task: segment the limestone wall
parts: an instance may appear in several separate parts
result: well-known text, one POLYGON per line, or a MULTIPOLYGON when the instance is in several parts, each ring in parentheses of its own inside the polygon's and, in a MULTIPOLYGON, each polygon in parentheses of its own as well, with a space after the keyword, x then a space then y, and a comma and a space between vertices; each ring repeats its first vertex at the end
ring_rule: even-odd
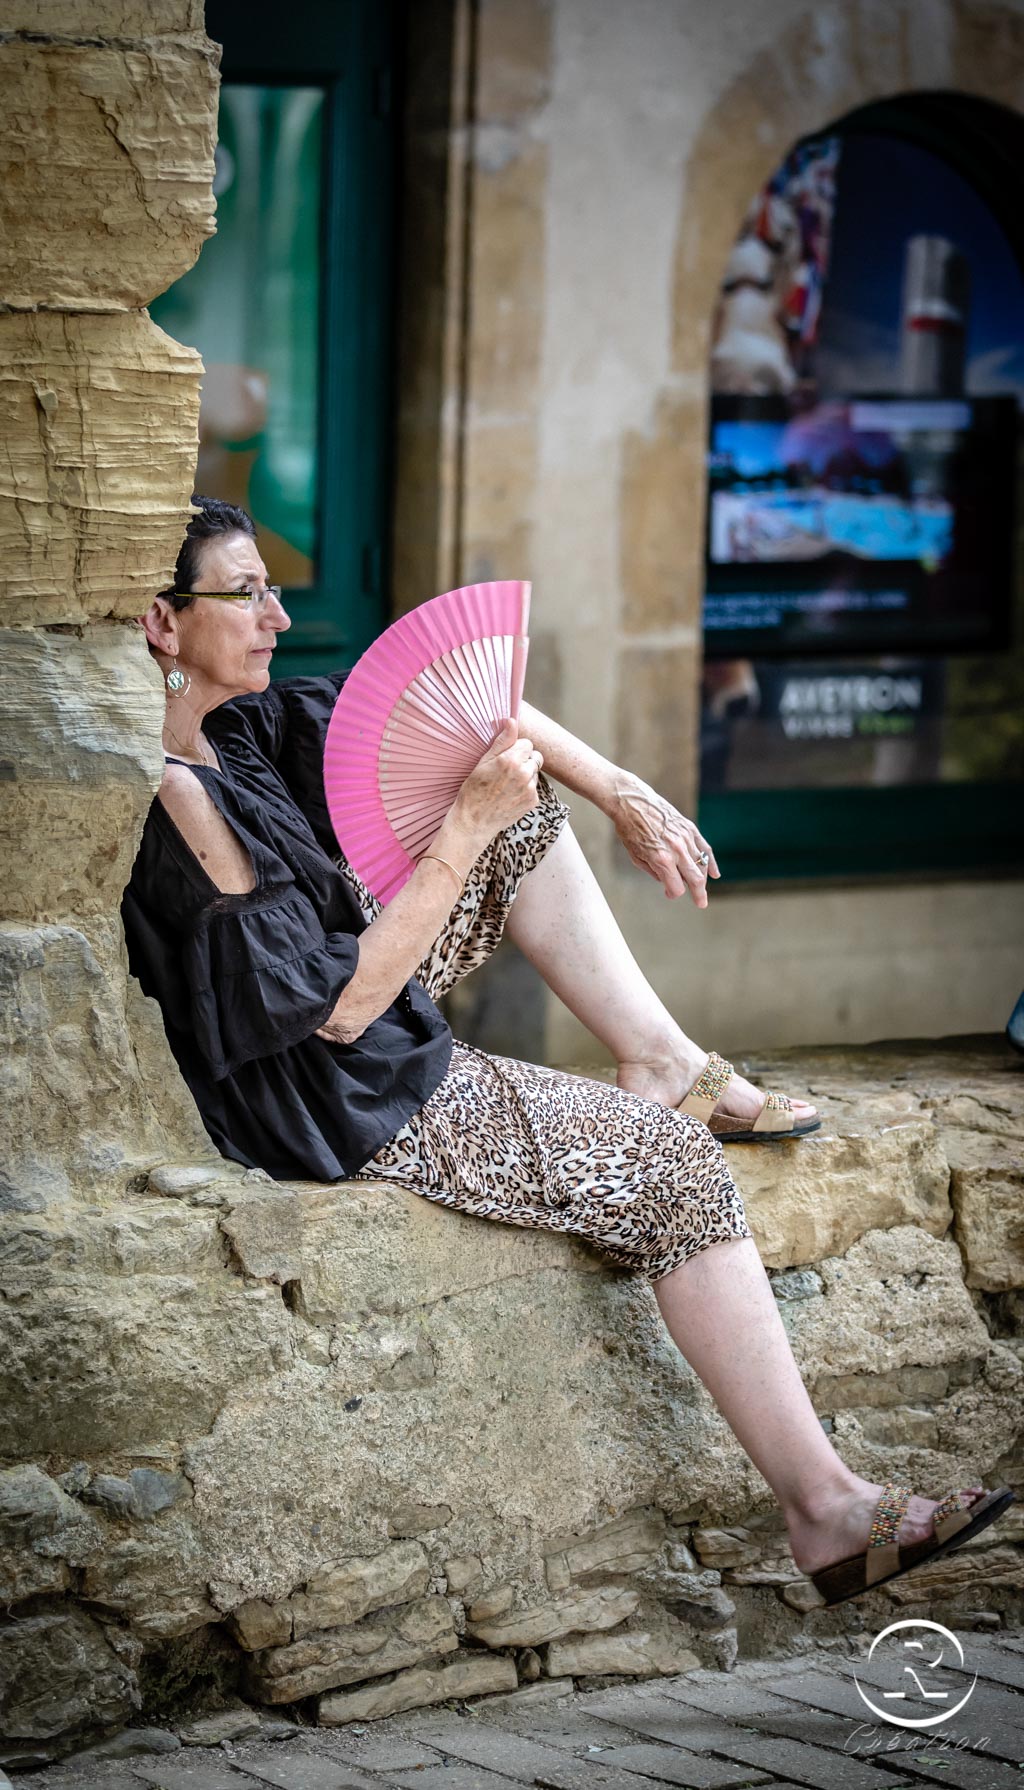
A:
MULTIPOLYGON (((960 90, 1018 109, 1024 106, 1024 7, 1019 0, 900 0, 882 9, 872 0, 725 0, 710 7, 643 0, 624 8, 581 0, 498 0, 452 8, 433 0, 424 9, 437 36, 454 10, 451 64, 414 41, 410 162, 417 170, 417 206, 408 214, 406 332, 395 551, 401 603, 477 577, 532 576, 535 591, 528 696, 613 759, 636 770, 693 813, 703 555, 708 347, 715 295, 739 223, 752 197, 796 140, 865 103, 913 90, 960 90)), ((630 943, 691 1034, 720 1048, 999 1030, 1018 992, 1021 884, 945 878, 920 891, 883 884, 763 893, 715 887, 707 914, 664 900, 656 884, 634 872, 602 818, 576 802, 573 817, 630 943)), ((570 1062, 589 1049, 578 1026, 549 1001, 531 1047, 570 1062)))
MULTIPOLYGON (((386 1184, 284 1187, 220 1163, 154 1168, 116 1202, 53 1197, 6 1225, 0 1375, 9 1465, 0 1474, 0 1763, 24 1764, 94 1743, 133 1715, 164 1721, 224 1694, 335 1725, 451 1698, 512 1691, 541 1677, 580 1682, 673 1673, 800 1645, 805 1634, 845 1649, 903 1614, 929 1615, 959 1631, 1019 1622, 1024 1612, 1024 1506, 965 1550, 831 1613, 793 1566, 770 1493, 665 1335, 650 1290, 562 1238, 464 1218, 386 1184)), ((828 1122, 822 1135, 796 1147, 732 1148, 733 1165, 803 1376, 843 1458, 868 1477, 906 1480, 935 1494, 973 1479, 1019 1485, 1024 1475, 1021 1203, 1022 1076, 1009 1054, 931 1056, 919 1050, 758 1064, 773 1076, 811 1075, 828 1122)))

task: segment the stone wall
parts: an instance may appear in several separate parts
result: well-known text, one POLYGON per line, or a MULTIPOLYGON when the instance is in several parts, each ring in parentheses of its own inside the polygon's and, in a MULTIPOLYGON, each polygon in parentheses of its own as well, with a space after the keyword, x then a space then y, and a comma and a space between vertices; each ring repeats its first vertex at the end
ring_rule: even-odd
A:
MULTIPOLYGON (((408 211, 396 556, 399 604, 477 578, 531 576, 535 590, 527 696, 614 760, 634 768, 691 814, 695 797, 709 342, 714 300, 729 251, 749 201, 796 140, 863 104, 913 90, 956 90, 1024 109, 1023 0, 898 0, 882 9, 872 0, 721 0, 711 8, 645 0, 624 8, 576 0, 429 0, 412 52, 408 153, 418 203, 408 211)), ((693 1037, 726 1052, 755 1045, 989 1032, 1003 1026, 1019 981, 1020 882, 937 879, 926 892, 892 883, 762 892, 716 886, 703 916, 633 871, 604 821, 577 802, 573 818, 632 948, 693 1037)), ((592 1047, 555 1002, 535 1000, 531 1050, 568 1062, 592 1047)), ((522 1046, 488 1018, 531 973, 519 960, 489 1001, 482 981, 464 1021, 495 1048, 522 1046)))
MULTIPOLYGON (((664 1333, 651 1290, 561 1237, 468 1219, 387 1184, 282 1187, 228 1163, 154 1168, 115 1202, 77 1196, 26 1211, 5 1226, 0 1386, 9 1462, 0 1475, 0 1763, 23 1764, 90 1744, 129 1719, 168 1720, 228 1696, 332 1725, 553 1678, 581 1682, 667 1674, 823 1641, 844 1650, 903 1614, 929 1615, 961 1632, 1024 1618, 1024 1505, 961 1553, 830 1612, 791 1561, 769 1491, 664 1333)), ((756 1070, 809 1080, 827 1116, 824 1132, 798 1146, 732 1147, 732 1162, 803 1376, 844 1460, 872 1479, 895 1477, 936 1495, 958 1483, 1016 1484, 1024 1478, 1021 1194, 1024 1078, 1010 1053, 946 1054, 908 1049, 759 1063, 756 1070)))
MULTIPOLYGON (((123 1720, 136 1695, 129 1646, 67 1600, 97 1519, 43 1472, 74 1432, 93 1459, 105 1424, 83 1385, 65 1437, 48 1428, 51 1390, 74 1384, 104 1326, 124 1322, 102 1306, 91 1319, 76 1275, 132 1264, 96 1225, 157 1160, 213 1155, 180 1085, 159 1026, 129 991, 118 908, 146 810, 161 776, 161 688, 138 631, 126 626, 170 576, 186 516, 195 456, 201 363, 151 323, 143 306, 192 263, 213 227, 212 177, 218 62, 194 0, 6 0, 0 18, 0 439, 0 833, 4 867, 0 929, 3 1047, 0 1179, 1 1349, 10 1375, 32 1359, 30 1395, 2 1435, 3 1604, 0 1732, 18 1733, 24 1693, 41 1706, 64 1665, 77 1676, 50 1728, 123 1720), (52 1285, 42 1323, 57 1322, 45 1347, 21 1273, 27 1265, 52 1285), (58 1522, 72 1545, 47 1551, 58 1522), (34 1565, 18 1564, 17 1543, 28 1543, 34 1565)), ((142 1500, 160 1506, 159 1476, 137 1480, 142 1500)))

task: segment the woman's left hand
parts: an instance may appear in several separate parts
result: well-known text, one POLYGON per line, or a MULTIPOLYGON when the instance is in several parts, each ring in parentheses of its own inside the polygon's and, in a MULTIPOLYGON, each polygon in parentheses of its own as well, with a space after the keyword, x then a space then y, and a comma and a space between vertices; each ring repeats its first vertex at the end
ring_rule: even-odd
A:
POLYGON ((614 795, 607 810, 633 863, 660 882, 668 898, 678 898, 688 890, 697 908, 707 907, 707 878, 720 876, 714 853, 693 822, 644 782, 630 773, 620 772, 615 781, 614 795))

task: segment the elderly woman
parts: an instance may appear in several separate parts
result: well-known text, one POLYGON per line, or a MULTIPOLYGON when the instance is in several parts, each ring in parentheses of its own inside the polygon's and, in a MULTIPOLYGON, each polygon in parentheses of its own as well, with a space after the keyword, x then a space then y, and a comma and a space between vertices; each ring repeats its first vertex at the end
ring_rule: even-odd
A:
POLYGON ((142 623, 167 685, 165 777, 149 814, 123 907, 130 962, 144 989, 160 1001, 169 1041, 209 1132, 226 1155, 282 1178, 388 1177, 435 1201, 484 1218, 568 1233, 592 1243, 611 1264, 650 1280, 669 1331, 779 1499, 796 1561, 831 1602, 856 1594, 992 1522, 1013 1494, 950 1493, 940 1504, 861 1479, 842 1464, 824 1434, 800 1378, 734 1182, 709 1124, 746 1136, 813 1128, 814 1110, 761 1094, 692 1044, 672 1021, 633 961, 540 768, 611 809, 634 857, 678 894, 683 879, 704 905, 700 834, 650 791, 529 710, 527 738, 510 722, 469 777, 411 879, 383 911, 338 852, 327 817, 320 774, 325 726, 343 677, 268 680, 275 638, 290 625, 243 510, 197 498, 170 594, 156 598, 142 623), (551 986, 617 1058, 616 1087, 490 1055, 454 1041, 433 999, 490 954, 505 927, 551 986))

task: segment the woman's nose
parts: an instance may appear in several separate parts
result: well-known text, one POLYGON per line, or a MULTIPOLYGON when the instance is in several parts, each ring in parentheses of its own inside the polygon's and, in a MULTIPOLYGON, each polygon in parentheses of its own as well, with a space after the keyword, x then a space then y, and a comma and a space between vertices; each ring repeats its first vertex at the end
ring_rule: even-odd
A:
POLYGON ((291 620, 280 599, 273 596, 268 604, 265 619, 279 632, 285 631, 291 627, 291 620))

